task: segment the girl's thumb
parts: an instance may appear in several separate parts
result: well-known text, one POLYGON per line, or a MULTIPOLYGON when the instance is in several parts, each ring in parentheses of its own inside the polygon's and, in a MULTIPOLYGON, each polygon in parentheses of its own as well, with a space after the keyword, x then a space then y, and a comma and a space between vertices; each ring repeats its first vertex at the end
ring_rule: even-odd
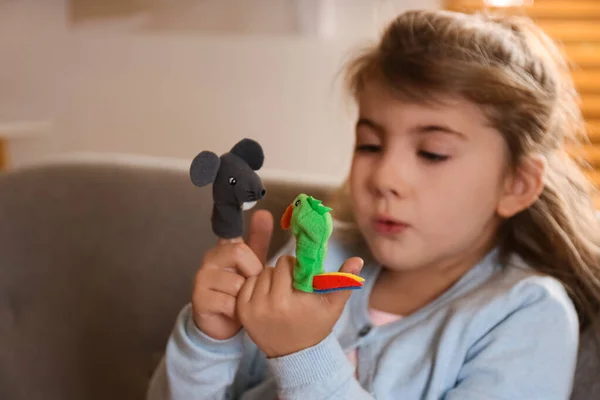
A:
MULTIPOLYGON (((332 292, 325 294, 329 300, 331 305, 335 308, 337 312, 341 312, 351 295, 353 290, 342 290, 338 291, 332 292)), ((339 272, 349 273, 353 274, 358 275, 362 269, 364 264, 364 260, 359 257, 352 257, 347 259, 341 267, 339 272)))
POLYGON ((339 271, 339 272, 350 273, 357 275, 360 273, 364 264, 364 260, 362 258, 358 257, 351 257, 346 260, 341 267, 339 271))
POLYGON ((266 210, 258 210, 253 213, 250 224, 248 238, 248 245, 254 252, 262 263, 263 265, 267 262, 267 258, 274 225, 272 214, 266 210))

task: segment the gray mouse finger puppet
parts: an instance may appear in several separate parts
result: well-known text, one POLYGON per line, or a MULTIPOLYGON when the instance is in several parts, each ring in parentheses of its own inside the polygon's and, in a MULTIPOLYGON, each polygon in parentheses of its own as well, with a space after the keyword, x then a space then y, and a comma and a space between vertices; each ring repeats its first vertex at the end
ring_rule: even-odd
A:
POLYGON ((243 233, 243 211, 252 208, 258 200, 264 198, 266 191, 259 176, 255 171, 259 170, 262 166, 264 161, 264 156, 262 148, 257 142, 251 139, 245 138, 240 141, 228 152, 220 156, 210 151, 201 151, 193 160, 190 167, 190 177, 193 184, 200 187, 213 183, 213 208, 211 220, 213 232, 220 238, 229 239, 241 237, 243 233))

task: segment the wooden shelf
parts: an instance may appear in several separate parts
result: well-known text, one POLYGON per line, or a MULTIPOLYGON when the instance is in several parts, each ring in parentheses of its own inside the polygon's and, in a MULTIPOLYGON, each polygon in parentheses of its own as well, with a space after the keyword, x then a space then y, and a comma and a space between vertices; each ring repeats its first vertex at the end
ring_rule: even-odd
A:
POLYGON ((586 120, 586 126, 587 134, 591 142, 596 143, 600 143, 600 120, 591 119, 587 119, 589 120, 586 120))
POLYGON ((596 44, 567 44, 564 48, 566 55, 571 62, 575 64, 581 68, 586 67, 600 67, 600 45, 596 44))
POLYGON ((594 171, 586 171, 585 173, 586 175, 590 180, 592 182, 598 187, 600 187, 600 171, 596 170, 592 170, 594 171))
POLYGON ((593 145, 584 145, 581 149, 575 150, 571 150, 571 154, 576 156, 581 155, 592 167, 596 168, 600 167, 600 147, 593 145))
MULTIPOLYGON (((535 19, 577 19, 600 18, 600 8, 593 0, 589 1, 571 1, 557 0, 553 1, 543 0, 536 0, 533 7, 509 7, 505 8, 491 7, 486 7, 492 11, 505 13, 513 15, 526 15, 535 19)), ((448 0, 446 8, 455 11, 460 11, 472 13, 480 10, 486 8, 483 0, 448 0)))
POLYGON ((41 121, 28 121, 4 122, 0 122, 0 139, 18 139, 30 137, 37 137, 49 133, 52 127, 52 121, 39 120, 41 121))
POLYGON ((584 116, 588 119, 600 118, 600 94, 582 94, 582 100, 581 109, 584 116))
POLYGON ((600 92, 600 68, 598 69, 577 69, 573 71, 573 79, 578 91, 581 93, 600 92))
POLYGON ((7 162, 6 146, 4 140, 0 139, 0 172, 6 169, 8 163, 7 162))
POLYGON ((579 43, 584 42, 600 42, 600 30, 598 27, 597 21, 580 21, 575 20, 573 21, 537 21, 539 26, 550 36, 554 39, 560 42, 575 42, 579 43))
POLYGON ((26 120, 24 121, 0 122, 0 171, 7 169, 8 165, 8 141, 13 140, 17 140, 31 138, 35 138, 49 133, 53 122, 44 120, 30 121, 26 120))

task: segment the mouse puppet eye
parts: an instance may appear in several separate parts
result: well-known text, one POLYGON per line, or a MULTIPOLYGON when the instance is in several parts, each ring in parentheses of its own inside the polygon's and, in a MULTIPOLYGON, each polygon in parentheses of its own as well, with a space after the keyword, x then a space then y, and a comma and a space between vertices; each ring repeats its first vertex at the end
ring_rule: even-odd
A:
POLYGON ((230 177, 229 179, 229 183, 230 185, 234 185, 238 182, 237 181, 234 177, 230 177))
POLYGON ((298 199, 295 203, 295 206, 298 207, 300 205, 301 201, 299 200, 298 199))

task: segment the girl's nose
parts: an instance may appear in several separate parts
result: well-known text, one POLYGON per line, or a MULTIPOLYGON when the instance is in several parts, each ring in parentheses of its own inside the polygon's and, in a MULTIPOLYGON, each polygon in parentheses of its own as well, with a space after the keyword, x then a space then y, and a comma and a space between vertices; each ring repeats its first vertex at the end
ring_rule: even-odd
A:
POLYGON ((379 195, 386 196, 401 197, 405 195, 407 188, 405 178, 402 173, 402 168, 398 160, 386 155, 387 156, 382 157, 374 168, 373 174, 371 178, 371 183, 373 188, 379 195))

